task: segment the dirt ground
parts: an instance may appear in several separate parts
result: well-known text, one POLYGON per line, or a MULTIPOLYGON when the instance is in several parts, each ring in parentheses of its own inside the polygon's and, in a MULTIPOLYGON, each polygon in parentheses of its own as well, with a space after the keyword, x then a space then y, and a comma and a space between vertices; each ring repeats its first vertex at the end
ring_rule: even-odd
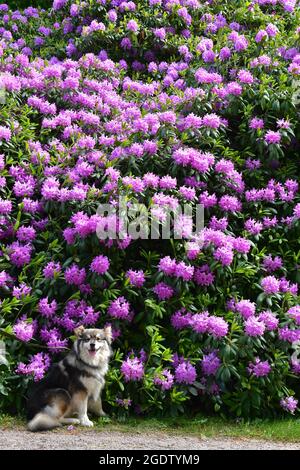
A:
POLYGON ((157 432, 121 433, 123 432, 105 430, 101 431, 97 430, 91 430, 71 429, 65 428, 56 431, 37 433, 34 434, 22 429, 10 430, 12 429, 0 429, 0 449, 15 450, 22 449, 27 450, 33 449, 44 450, 48 449, 67 450, 178 450, 278 450, 300 450, 300 443, 288 443, 262 440, 229 438, 207 438, 203 436, 183 436, 157 432))

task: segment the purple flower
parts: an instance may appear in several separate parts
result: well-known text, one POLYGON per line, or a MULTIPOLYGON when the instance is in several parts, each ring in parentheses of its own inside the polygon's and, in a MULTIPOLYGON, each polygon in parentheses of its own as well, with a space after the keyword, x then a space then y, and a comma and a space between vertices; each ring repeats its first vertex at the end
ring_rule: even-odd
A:
MULTIPOLYGON (((13 289, 13 296, 18 299, 21 299, 26 296, 31 294, 32 289, 29 285, 28 287, 23 281, 19 286, 14 286, 13 289)), ((1 284, 1 279, 0 281, 0 286, 1 284)), ((0 272, 0 276, 1 278, 1 274, 0 272)))
POLYGON ((295 329, 297 330, 290 329, 286 326, 282 328, 281 327, 278 331, 280 340, 287 341, 293 343, 300 340, 300 329, 295 329))
POLYGON ((143 363, 139 358, 135 357, 133 358, 128 358, 122 362, 121 369, 120 368, 122 375, 123 375, 126 382, 133 381, 141 381, 144 375, 144 367, 143 363))
POLYGON ((83 300, 72 300, 67 302, 62 317, 56 317, 56 322, 67 330, 72 331, 77 327, 81 325, 90 326, 94 326, 99 318, 99 312, 96 311, 83 300))
POLYGON ((10 254, 10 259, 13 264, 18 267, 21 267, 30 262, 31 256, 32 248, 29 244, 23 245, 18 242, 14 242, 9 246, 10 254))
POLYGON ((291 367, 292 371, 294 374, 299 375, 300 373, 300 362, 297 360, 291 360, 291 367))
POLYGON ((61 266, 59 262, 55 263, 56 262, 51 261, 44 267, 43 272, 45 278, 49 279, 53 278, 58 274, 61 272, 61 266))
POLYGON ((21 341, 25 342, 29 342, 33 337, 35 333, 36 329, 36 322, 29 322, 26 317, 24 317, 16 323, 13 327, 13 331, 16 337, 21 341))
POLYGON ((108 309, 108 313, 111 317, 115 318, 124 319, 128 319, 130 315, 130 306, 127 300, 123 297, 118 297, 116 300, 112 301, 108 309))
POLYGON ((57 328, 47 329, 49 328, 45 328, 41 330, 40 335, 42 340, 46 342, 48 348, 52 353, 59 352, 63 350, 67 348, 68 339, 62 339, 62 335, 61 334, 58 330, 57 328))
POLYGON ((213 113, 214 114, 206 114, 202 119, 202 125, 206 127, 214 129, 218 129, 219 128, 221 124, 221 120, 220 117, 213 113))
POLYGON ((293 212, 294 216, 296 219, 300 219, 300 203, 298 203, 294 208, 293 212))
POLYGON ((260 313, 258 317, 259 321, 262 321, 265 325, 267 330, 269 331, 273 331, 277 329, 279 322, 279 321, 271 311, 266 311, 261 313, 260 313))
POLYGON ((181 278, 185 281, 189 281, 192 279, 194 272, 194 268, 193 266, 187 265, 183 262, 179 262, 176 266, 175 271, 175 276, 179 278, 181 278))
POLYGON ((145 282, 145 275, 143 271, 141 270, 136 271, 134 270, 128 270, 126 274, 126 275, 129 280, 130 284, 136 287, 142 287, 145 282))
POLYGON ((30 361, 27 365, 22 362, 19 363, 16 369, 16 373, 23 375, 33 375, 35 381, 38 381, 42 379, 46 371, 50 365, 50 358, 48 354, 44 353, 37 353, 36 355, 32 356, 30 361))
POLYGON ((274 37, 278 34, 279 30, 278 30, 277 26, 271 23, 269 23, 266 28, 266 31, 269 36, 270 37, 274 37))
POLYGON ((268 38, 268 34, 265 30, 261 30, 256 34, 255 41, 259 43, 263 41, 263 40, 268 38))
POLYGON ((95 257, 92 262, 90 266, 90 269, 91 271, 100 275, 104 274, 108 271, 110 264, 109 260, 106 256, 100 255, 96 257, 95 257))
POLYGON ((132 404, 132 400, 130 398, 124 399, 116 398, 116 403, 120 406, 126 409, 128 409, 132 404))
POLYGON ((218 248, 217 248, 213 255, 216 260, 220 261, 220 263, 224 266, 228 266, 232 263, 234 256, 234 254, 231 248, 229 247, 220 247, 218 248))
POLYGON ((230 48, 225 46, 226 47, 224 47, 220 50, 219 57, 221 61, 225 61, 231 57, 231 52, 230 48))
POLYGON ((257 318, 253 316, 251 316, 246 320, 245 325, 245 332, 247 336, 254 337, 263 335, 265 331, 265 324, 257 318))
POLYGON ((11 138, 11 133, 10 129, 4 126, 0 126, 0 140, 2 140, 9 141, 11 138))
POLYGON ((263 224, 260 222, 256 221, 252 219, 248 219, 245 223, 245 228, 249 233, 253 235, 257 235, 261 232, 263 228, 263 224))
POLYGON ((171 298, 174 294, 174 289, 170 286, 163 282, 160 282, 152 289, 154 293, 158 296, 159 300, 165 300, 171 298))
POLYGON ((8 200, 4 200, 0 198, 0 214, 4 215, 5 214, 9 214, 12 210, 12 202, 8 200))
POLYGON ((268 131, 265 136, 265 142, 268 144, 279 144, 281 141, 281 136, 280 132, 274 131, 268 131))
POLYGON ((178 311, 175 312, 171 317, 171 323, 173 327, 177 330, 183 329, 191 325, 192 318, 191 313, 188 312, 183 308, 178 311))
POLYGON ((209 314, 206 310, 205 312, 194 314, 189 320, 189 322, 191 326, 194 331, 200 334, 206 333, 208 331, 209 319, 209 314))
POLYGON ((65 280, 67 284, 79 286, 84 283, 86 276, 86 272, 84 268, 80 269, 76 264, 74 264, 65 270, 65 280))
POLYGON ((294 319, 296 324, 299 325, 300 325, 300 305, 296 305, 288 310, 288 312, 287 312, 290 317, 294 319))
POLYGON ((162 390, 166 391, 172 388, 174 381, 174 377, 172 373, 167 369, 163 369, 159 374, 156 374, 153 381, 155 385, 160 386, 162 390))
POLYGON ((30 242, 34 240, 36 236, 36 230, 32 227, 28 227, 22 226, 17 230, 16 235, 17 239, 21 242, 30 242))
POLYGON ((39 311, 43 317, 49 318, 53 317, 57 309, 57 303, 54 299, 53 301, 49 303, 48 298, 47 296, 39 301, 39 306, 38 304, 39 311))
POLYGON ((238 78, 242 84, 243 83, 248 84, 252 84, 254 81, 254 79, 252 75, 249 71, 245 70, 240 70, 238 73, 238 78))
POLYGON ((52 8, 55 10, 59 10, 61 9, 67 4, 68 0, 54 0, 53 3, 52 8))
POLYGON ((229 196, 225 195, 227 196, 222 196, 219 202, 219 206, 220 206, 222 210, 230 212, 240 211, 242 206, 239 200, 234 196, 229 196))
POLYGON ((210 316, 208 319, 208 332, 214 336, 216 338, 221 338, 227 335, 229 327, 227 323, 223 318, 215 316, 210 316))
POLYGON ((197 375, 195 367, 188 361, 183 361, 176 367, 175 372, 175 379, 177 383, 193 384, 195 382, 197 375))
POLYGON ((263 119, 255 117, 256 118, 252 118, 249 125, 250 129, 256 130, 259 129, 263 129, 264 125, 264 123, 263 119))
POLYGON ((291 396, 281 399, 280 404, 282 408, 286 411, 291 412, 289 413, 294 414, 297 408, 298 402, 299 401, 292 396, 291 396))
POLYGON ((258 358, 255 358, 255 362, 254 363, 250 362, 248 366, 248 370, 250 374, 255 376, 256 377, 263 377, 269 374, 271 370, 271 367, 268 361, 262 361, 258 358))
POLYGON ((139 27, 136 21, 134 20, 130 20, 127 24, 127 29, 128 31, 137 32, 139 28, 139 27))
POLYGON ((242 315, 244 319, 247 319, 252 316, 255 315, 256 306, 255 303, 252 302, 248 300, 241 300, 235 304, 235 308, 237 312, 238 312, 242 315))
POLYGON ((155 28, 153 32, 155 36, 156 37, 161 40, 164 40, 166 37, 166 32, 165 28, 155 28))
POLYGON ((270 273, 275 271, 283 266, 282 258, 281 258, 277 256, 273 259, 271 255, 269 255, 265 257, 262 264, 265 270, 266 269, 270 273))
POLYGON ((265 293, 270 295, 275 294, 277 294, 280 290, 280 282, 273 276, 267 276, 261 281, 261 285, 265 293))
POLYGON ((214 283, 215 276, 211 271, 208 265, 204 265, 201 267, 196 269, 194 273, 194 280, 198 285, 203 286, 208 286, 214 283))
POLYGON ((160 271, 167 275, 172 276, 175 274, 176 268, 176 260, 172 259, 168 256, 166 256, 160 260, 158 267, 159 271, 160 271))
POLYGON ((210 353, 203 356, 203 358, 201 362, 201 367, 202 371, 205 376, 216 375, 218 369, 219 369, 221 362, 220 358, 217 355, 217 351, 214 351, 210 353))

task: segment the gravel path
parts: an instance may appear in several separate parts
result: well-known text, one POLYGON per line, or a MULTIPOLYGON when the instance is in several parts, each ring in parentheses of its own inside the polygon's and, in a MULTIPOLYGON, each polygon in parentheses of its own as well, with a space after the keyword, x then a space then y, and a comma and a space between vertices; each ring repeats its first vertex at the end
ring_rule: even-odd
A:
POLYGON ((88 450, 132 450, 136 449, 145 450, 251 450, 300 450, 300 443, 295 443, 273 442, 261 440, 228 438, 224 437, 211 438, 192 436, 186 436, 172 435, 160 432, 126 433, 104 430, 105 431, 67 429, 33 434, 24 430, 0 429, 0 449, 8 449, 15 450, 22 449, 26 450, 34 449, 47 450, 45 449, 88 450))

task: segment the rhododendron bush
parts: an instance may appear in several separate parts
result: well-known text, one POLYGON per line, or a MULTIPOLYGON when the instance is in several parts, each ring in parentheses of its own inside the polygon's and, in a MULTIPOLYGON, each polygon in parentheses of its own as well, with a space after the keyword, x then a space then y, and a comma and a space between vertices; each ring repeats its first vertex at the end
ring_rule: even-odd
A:
POLYGON ((14 11, 6 4, 0 5, 0 83, 1 87, 0 156, 0 338, 6 354, 0 366, 0 411, 22 410, 29 382, 39 380, 72 344, 75 327, 112 325, 114 351, 104 397, 109 414, 171 415, 202 410, 236 416, 252 417, 298 412, 300 363, 300 305, 298 293, 300 253, 299 141, 300 7, 297 0, 208 1, 192 0, 95 0, 81 1, 54 0, 52 8, 14 11), (126 237, 100 239, 96 231, 114 221, 98 212, 99 203, 116 206, 121 193, 129 206, 142 202, 161 221, 167 208, 173 209, 187 202, 204 206, 204 229, 189 240, 186 218, 180 220, 184 238, 154 239, 126 237))

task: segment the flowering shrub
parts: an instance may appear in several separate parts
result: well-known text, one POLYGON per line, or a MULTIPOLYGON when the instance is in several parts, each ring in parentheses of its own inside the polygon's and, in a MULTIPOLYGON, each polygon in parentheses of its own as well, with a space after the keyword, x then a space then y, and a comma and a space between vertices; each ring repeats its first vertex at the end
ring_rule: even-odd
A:
POLYGON ((114 352, 105 392, 106 407, 113 413, 172 414, 204 409, 231 415, 249 417, 297 412, 300 368, 296 348, 300 337, 300 308, 298 292, 300 251, 299 142, 300 135, 297 78, 300 73, 300 8, 297 0, 208 1, 188 0, 97 0, 81 1, 55 0, 50 10, 32 8, 12 12, 6 4, 0 5, 0 82, 2 88, 0 134, 0 292, 1 296, 0 339, 5 339, 8 363, 0 365, 0 410, 21 410, 28 382, 41 380, 49 367, 72 343, 73 329, 79 325, 94 326, 113 325, 114 352), (128 204, 143 203, 163 219, 165 208, 174 208, 188 201, 204 205, 205 229, 186 244, 189 232, 185 218, 180 222, 186 239, 155 240, 126 238, 100 240, 96 230, 113 222, 96 212, 100 203, 116 203, 121 192, 128 204))

